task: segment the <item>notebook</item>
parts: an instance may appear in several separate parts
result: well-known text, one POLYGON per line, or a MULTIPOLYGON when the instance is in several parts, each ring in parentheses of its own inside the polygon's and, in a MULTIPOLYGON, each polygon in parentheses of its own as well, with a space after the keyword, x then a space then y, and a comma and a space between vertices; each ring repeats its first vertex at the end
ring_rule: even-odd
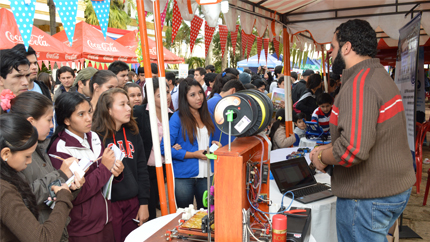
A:
MULTIPOLYGON (((317 182, 310 169, 305 158, 303 157, 299 157, 293 159, 277 162, 270 165, 273 176, 279 189, 282 194, 286 193, 288 191, 292 191, 294 194, 294 200, 305 204, 333 196, 331 191, 331 187, 317 182)), ((291 198, 291 193, 286 195, 291 198)))

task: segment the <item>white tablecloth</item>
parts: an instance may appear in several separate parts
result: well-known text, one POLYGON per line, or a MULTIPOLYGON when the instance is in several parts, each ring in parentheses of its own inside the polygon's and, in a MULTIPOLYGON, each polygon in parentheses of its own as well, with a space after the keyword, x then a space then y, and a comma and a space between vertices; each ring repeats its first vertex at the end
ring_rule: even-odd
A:
MULTIPOLYGON (((320 140, 316 139, 307 139, 306 137, 302 137, 300 140, 299 145, 299 147, 308 147, 312 148, 316 146, 317 145, 317 141, 322 141, 319 139, 320 140)), ((327 143, 328 144, 330 141, 327 142, 327 143)))
MULTIPOLYGON (((311 208, 311 234, 317 242, 333 242, 337 241, 336 220, 336 197, 332 197, 307 204, 303 204, 295 201, 292 203, 292 207, 307 208, 311 208)), ((280 207, 282 196, 275 181, 271 179, 270 184, 270 198, 274 204, 270 208, 270 212, 277 212, 280 207)), ((287 148, 283 149, 279 149, 271 152, 271 163, 285 160, 287 155, 297 150, 299 148, 287 148)), ((317 173, 315 176, 316 180, 321 183, 326 183, 330 184, 330 176, 323 173, 317 173)), ((284 197, 284 206, 286 207, 291 203, 291 199, 287 197, 284 197)), ((310 164, 309 156, 307 153, 305 157, 310 164)))

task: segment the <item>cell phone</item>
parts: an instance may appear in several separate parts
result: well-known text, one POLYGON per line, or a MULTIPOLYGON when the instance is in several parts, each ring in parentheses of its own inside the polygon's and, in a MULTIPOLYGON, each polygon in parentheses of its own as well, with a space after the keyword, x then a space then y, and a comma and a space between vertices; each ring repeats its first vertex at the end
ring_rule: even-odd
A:
POLYGON ((52 190, 51 189, 52 186, 61 186, 61 184, 62 184, 60 180, 56 180, 52 182, 51 182, 48 187, 50 194, 50 195, 52 199, 56 197, 56 195, 54 191, 52 190))
POLYGON ((134 222, 139 223, 140 223, 140 221, 136 219, 132 219, 134 222))

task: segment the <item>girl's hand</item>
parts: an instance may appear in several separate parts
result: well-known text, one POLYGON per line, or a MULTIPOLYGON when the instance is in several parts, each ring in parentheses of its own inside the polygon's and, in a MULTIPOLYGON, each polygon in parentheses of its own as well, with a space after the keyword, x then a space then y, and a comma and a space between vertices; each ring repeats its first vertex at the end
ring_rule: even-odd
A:
POLYGON ((83 186, 85 182, 85 178, 84 177, 80 177, 78 173, 76 172, 74 173, 75 177, 74 182, 71 184, 70 189, 73 190, 77 190, 81 188, 83 187, 81 186, 83 186))
POLYGON ((217 141, 212 141, 212 144, 216 144, 219 148, 222 147, 221 143, 217 141))
POLYGON ((114 176, 117 177, 123 172, 124 168, 123 162, 119 160, 117 160, 114 165, 114 166, 111 171, 114 176))
POLYGON ((194 158, 200 159, 203 160, 207 160, 206 154, 205 156, 203 153, 205 150, 199 150, 194 152, 193 151, 194 158))
POLYGON ((70 190, 66 183, 64 183, 60 186, 51 186, 51 190, 53 190, 56 195, 60 190, 64 189, 70 192, 70 190))
POLYGON ((109 148, 106 148, 102 156, 102 163, 107 169, 111 170, 113 168, 115 161, 115 155, 113 151, 109 148))
POLYGON ((181 145, 177 144, 173 145, 172 148, 174 148, 176 150, 181 150, 182 149, 181 145))
POLYGON ((66 159, 63 161, 61 166, 60 169, 69 179, 73 174, 69 167, 71 166, 71 165, 74 161, 78 162, 79 161, 75 158, 73 157, 69 157, 71 158, 66 159))
POLYGON ((149 217, 148 206, 149 205, 140 205, 136 218, 136 220, 138 220, 140 221, 138 225, 139 226, 140 226, 145 222, 147 221, 149 217))

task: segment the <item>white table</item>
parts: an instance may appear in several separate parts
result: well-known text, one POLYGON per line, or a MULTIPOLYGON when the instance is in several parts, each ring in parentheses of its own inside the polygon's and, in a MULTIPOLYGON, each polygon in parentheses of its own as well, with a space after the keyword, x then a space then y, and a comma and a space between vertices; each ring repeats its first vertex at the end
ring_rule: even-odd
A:
MULTIPOLYGON (((308 147, 312 148, 316 146, 317 145, 317 141, 322 141, 319 139, 309 139, 305 137, 300 138, 299 147, 308 147)), ((327 143, 327 145, 330 141, 330 140, 327 143)))
MULTIPOLYGON (((293 200, 292 207, 307 208, 311 208, 311 234, 317 242, 333 242, 337 241, 336 218, 336 197, 331 197, 308 204, 304 204, 294 201, 293 200)), ((277 212, 280 207, 282 196, 275 181, 271 179, 270 184, 270 198, 273 203, 270 208, 270 212, 277 212)), ((287 155, 298 150, 298 148, 285 148, 283 149, 279 149, 271 152, 270 158, 272 163, 273 163, 285 160, 287 155)), ((315 176, 316 180, 321 183, 326 183, 330 184, 330 176, 323 173, 317 173, 315 176)), ((287 197, 284 197, 284 206, 286 207, 291 203, 291 199, 287 197)), ((309 154, 304 155, 309 164, 310 163, 309 154)))

